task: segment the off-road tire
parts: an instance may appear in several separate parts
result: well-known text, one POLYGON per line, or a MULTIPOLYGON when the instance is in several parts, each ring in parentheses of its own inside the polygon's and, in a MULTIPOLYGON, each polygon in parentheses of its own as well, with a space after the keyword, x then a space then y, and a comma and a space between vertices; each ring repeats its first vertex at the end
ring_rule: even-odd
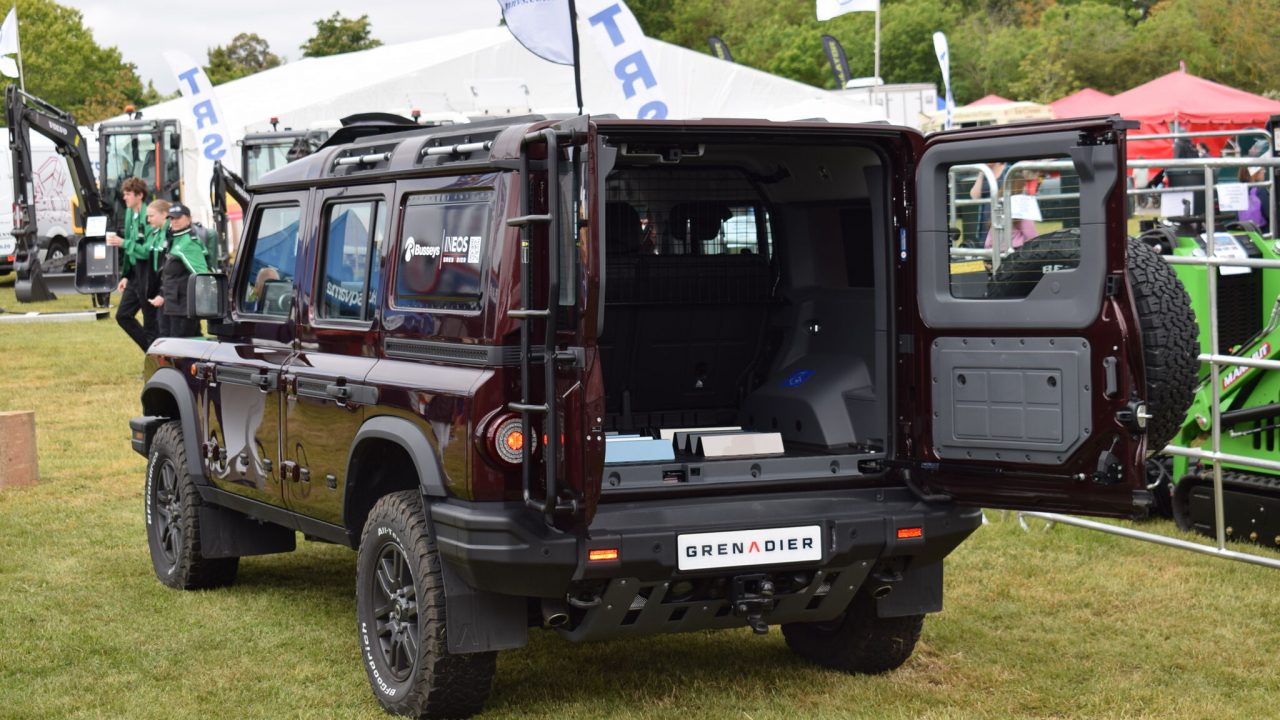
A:
POLYGON ((450 654, 447 643, 445 598, 441 562, 419 492, 410 490, 387 494, 371 510, 363 530, 357 560, 357 630, 362 661, 373 692, 386 711, 417 718, 465 718, 480 712, 489 694, 495 669, 497 652, 450 654))
MULTIPOLYGON (((1199 346, 1198 329, 1188 294, 1171 267, 1146 243, 1130 238, 1127 243, 1127 271, 1142 334, 1144 371, 1146 382, 1147 411, 1151 415, 1146 428, 1148 453, 1159 453, 1183 425, 1197 384, 1199 346)), ((1078 229, 1066 229, 1042 235, 1027 242, 1008 256, 997 269, 988 288, 987 297, 1024 297, 1043 275, 1047 267, 1078 265, 1080 241, 1078 229)))
POLYGON ((186 590, 207 589, 229 585, 234 582, 238 571, 239 557, 207 559, 201 554, 199 510, 201 502, 198 492, 187 471, 187 461, 181 426, 177 420, 162 425, 153 439, 148 462, 144 495, 146 528, 153 567, 159 580, 169 587, 186 590))
POLYGON ((1127 268, 1142 331, 1148 410, 1151 417, 1147 424, 1148 453, 1159 453, 1183 426, 1198 383, 1199 330, 1188 293, 1170 265, 1151 247, 1131 237, 1128 242, 1127 268))
POLYGON ((820 666, 848 673, 867 674, 879 674, 899 668, 911 656, 922 631, 924 615, 884 618, 878 617, 875 600, 867 593, 860 591, 840 617, 828 622, 802 623, 783 623, 782 630, 787 645, 800 656, 820 666))

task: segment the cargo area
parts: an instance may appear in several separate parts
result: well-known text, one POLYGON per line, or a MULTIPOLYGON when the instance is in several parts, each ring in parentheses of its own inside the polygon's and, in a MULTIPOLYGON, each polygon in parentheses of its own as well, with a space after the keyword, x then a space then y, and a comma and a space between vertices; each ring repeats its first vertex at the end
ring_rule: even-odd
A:
POLYGON ((605 430, 625 443, 610 443, 605 486, 692 482, 715 475, 765 480, 774 471, 785 476, 846 476, 877 470, 888 439, 888 325, 887 190, 881 156, 869 146, 681 140, 678 146, 648 144, 642 139, 609 137, 619 154, 606 180, 604 328, 600 341, 606 396, 605 430), (702 452, 696 442, 648 455, 629 442, 670 439, 676 431, 701 428, 706 435, 740 434, 737 440, 714 438, 715 452, 702 452), (787 460, 774 469, 769 457, 787 460), (662 474, 645 468, 661 464, 662 474))

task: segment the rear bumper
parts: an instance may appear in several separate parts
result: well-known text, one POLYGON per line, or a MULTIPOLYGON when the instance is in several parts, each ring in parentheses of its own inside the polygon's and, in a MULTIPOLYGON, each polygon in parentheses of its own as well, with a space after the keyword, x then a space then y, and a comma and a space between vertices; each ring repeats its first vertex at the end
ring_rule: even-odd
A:
POLYGON ((473 588, 500 594, 561 599, 576 586, 620 578, 649 582, 768 572, 864 567, 867 571, 888 558, 903 558, 918 566, 940 561, 982 523, 979 509, 922 503, 903 487, 809 491, 760 495, 662 499, 602 505, 587 534, 581 537, 552 530, 520 503, 469 503, 452 500, 436 501, 430 506, 437 544, 442 556, 473 588), (678 568, 677 537, 682 534, 812 526, 821 525, 821 560, 683 572, 678 568), (618 560, 588 563, 589 550, 618 549, 618 560), (898 528, 922 528, 919 538, 898 539, 898 528))

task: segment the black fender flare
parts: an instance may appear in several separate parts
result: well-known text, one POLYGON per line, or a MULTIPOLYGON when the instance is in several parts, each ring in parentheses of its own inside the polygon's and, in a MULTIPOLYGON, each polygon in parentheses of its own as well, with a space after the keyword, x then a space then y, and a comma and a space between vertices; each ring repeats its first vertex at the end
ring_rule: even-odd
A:
MULTIPOLYGON (((350 446, 346 466, 349 479, 355 454, 363 441, 369 439, 379 439, 393 442, 405 450, 414 465, 422 493, 428 497, 445 497, 444 473, 433 446, 419 426, 406 419, 388 415, 380 415, 368 419, 363 423, 350 446)), ((348 481, 344 505, 350 495, 353 485, 348 481)))
POLYGON ((161 392, 172 397, 178 409, 183 435, 183 441, 188 467, 188 473, 200 484, 206 483, 201 457, 195 399, 181 372, 173 368, 160 368, 145 382, 141 395, 141 400, 144 411, 149 410, 147 400, 149 395, 161 392))

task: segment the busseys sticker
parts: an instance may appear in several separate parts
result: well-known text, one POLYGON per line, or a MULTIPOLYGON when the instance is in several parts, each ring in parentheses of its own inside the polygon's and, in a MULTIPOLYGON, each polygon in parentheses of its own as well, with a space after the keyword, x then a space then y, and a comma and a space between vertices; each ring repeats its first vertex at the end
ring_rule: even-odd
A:
POLYGON ((418 243, 412 235, 405 240, 404 249, 404 262, 409 263, 413 257, 424 256, 430 258, 437 258, 440 254, 440 248, 418 243))
POLYGON ((679 569, 684 570, 765 565, 796 562, 817 561, 822 560, 821 527, 813 526, 691 534, 680 535, 678 539, 679 569))
MULTIPOLYGON (((1244 366, 1235 366, 1227 373, 1222 378, 1222 389, 1226 390, 1246 375, 1252 368, 1244 366)), ((1271 347, 1269 342, 1264 342, 1261 346, 1250 355, 1248 359, 1255 360, 1263 360, 1271 354, 1271 347)))

